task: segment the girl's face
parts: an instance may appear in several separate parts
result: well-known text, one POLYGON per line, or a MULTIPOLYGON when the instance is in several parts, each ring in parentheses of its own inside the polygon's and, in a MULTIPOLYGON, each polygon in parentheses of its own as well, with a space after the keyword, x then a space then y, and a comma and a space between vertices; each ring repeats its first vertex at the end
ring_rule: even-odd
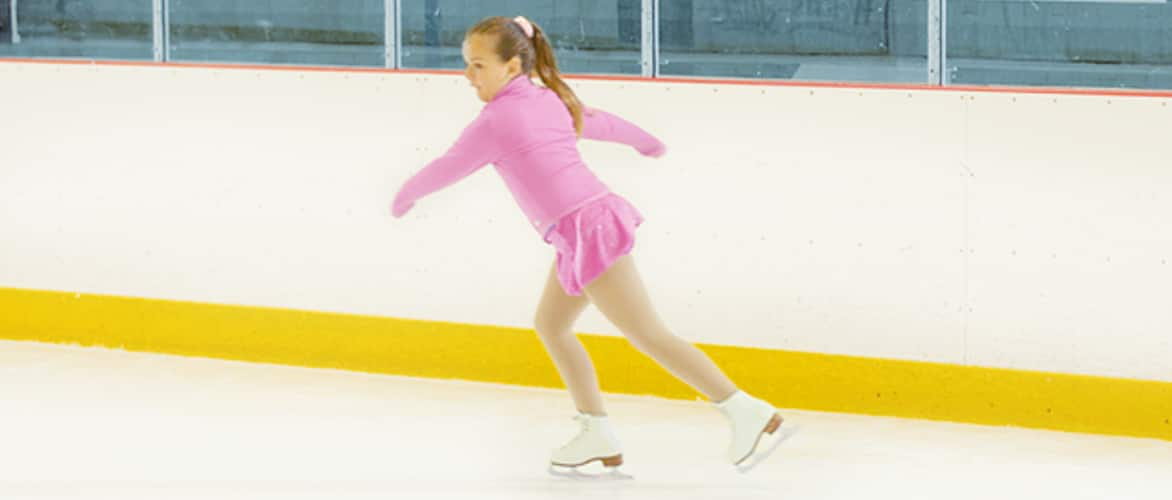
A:
POLYGON ((466 63, 465 76, 476 90, 479 98, 485 102, 489 102, 508 82, 521 73, 521 65, 519 57, 515 56, 508 61, 502 61, 495 51, 497 40, 494 36, 473 34, 465 39, 462 48, 463 57, 466 63))

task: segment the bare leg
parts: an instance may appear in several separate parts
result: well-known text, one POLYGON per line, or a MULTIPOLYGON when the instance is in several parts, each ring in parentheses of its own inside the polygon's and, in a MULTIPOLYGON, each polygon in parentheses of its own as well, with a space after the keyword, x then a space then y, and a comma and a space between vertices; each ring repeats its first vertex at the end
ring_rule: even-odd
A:
POLYGON ((715 364, 708 356, 691 344, 673 334, 662 322, 652 304, 632 259, 629 255, 621 258, 602 275, 586 286, 586 294, 595 305, 614 325, 618 327, 636 348, 654 359, 675 376, 705 395, 709 400, 715 402, 724 400, 736 392, 738 388, 715 364))
POLYGON ((557 278, 555 261, 554 267, 551 271, 536 314, 535 327, 545 347, 570 393, 579 412, 600 416, 606 415, 596 371, 588 354, 580 341, 573 332, 573 324, 590 302, 586 296, 573 296, 566 294, 557 278))

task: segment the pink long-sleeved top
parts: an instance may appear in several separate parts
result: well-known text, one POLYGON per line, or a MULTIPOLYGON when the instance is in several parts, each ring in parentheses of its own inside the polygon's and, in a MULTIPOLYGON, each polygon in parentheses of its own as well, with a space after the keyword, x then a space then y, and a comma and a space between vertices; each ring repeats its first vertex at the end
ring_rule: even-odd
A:
MULTIPOLYGON (((534 85, 526 76, 519 76, 505 85, 483 109, 445 154, 430 163, 406 182, 395 197, 392 210, 395 217, 401 217, 421 198, 455 183, 487 164, 492 163, 534 228, 545 238, 559 219, 590 202, 606 196, 611 191, 586 167, 577 148, 577 136, 570 113, 555 91, 534 85)), ((584 109, 582 138, 624 143, 646 156, 661 156, 665 150, 664 144, 655 137, 631 123, 611 114, 595 109, 584 109)))

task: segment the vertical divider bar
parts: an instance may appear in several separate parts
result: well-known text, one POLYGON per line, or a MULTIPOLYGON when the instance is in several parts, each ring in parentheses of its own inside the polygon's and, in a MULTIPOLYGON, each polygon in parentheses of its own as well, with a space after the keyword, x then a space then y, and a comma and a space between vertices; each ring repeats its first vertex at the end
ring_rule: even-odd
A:
POLYGON ((928 85, 942 85, 944 81, 943 74, 943 16, 944 0, 928 0, 927 33, 928 48, 927 53, 928 85))
POLYGON ((169 17, 169 0, 152 0, 153 60, 156 62, 166 62, 171 60, 170 34, 169 17))
POLYGON ((401 0, 385 0, 384 5, 385 17, 384 36, 385 60, 384 64, 385 68, 398 69, 402 68, 401 59, 401 27, 400 16, 401 0))
POLYGON ((641 75, 650 78, 659 77, 659 0, 643 0, 641 11, 641 75))
POLYGON ((941 0, 940 15, 940 72, 940 77, 941 85, 951 85, 951 73, 948 66, 947 22, 948 4, 948 0, 941 0))
POLYGON ((15 45, 21 43, 21 38, 19 32, 17 0, 10 0, 9 5, 10 13, 9 17, 10 23, 10 42, 15 45))
POLYGON ((170 62, 172 59, 172 43, 171 36, 170 13, 170 8, 171 0, 162 0, 163 22, 163 55, 164 61, 170 62))

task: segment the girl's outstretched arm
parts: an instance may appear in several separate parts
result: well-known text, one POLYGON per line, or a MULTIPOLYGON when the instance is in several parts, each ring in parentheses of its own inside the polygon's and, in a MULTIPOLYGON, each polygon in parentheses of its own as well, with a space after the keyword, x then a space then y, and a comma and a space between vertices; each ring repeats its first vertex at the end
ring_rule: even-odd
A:
POLYGON ((632 147, 645 156, 657 157, 663 155, 666 149, 664 144, 659 139, 637 126, 617 116, 595 108, 584 108, 582 115, 582 138, 621 143, 632 147))
POLYGON ((404 183, 397 194, 392 205, 392 216, 401 217, 409 211, 417 200, 451 185, 468 176, 498 157, 498 143, 493 136, 493 131, 488 114, 483 111, 461 134, 457 140, 444 155, 434 160, 404 183))

